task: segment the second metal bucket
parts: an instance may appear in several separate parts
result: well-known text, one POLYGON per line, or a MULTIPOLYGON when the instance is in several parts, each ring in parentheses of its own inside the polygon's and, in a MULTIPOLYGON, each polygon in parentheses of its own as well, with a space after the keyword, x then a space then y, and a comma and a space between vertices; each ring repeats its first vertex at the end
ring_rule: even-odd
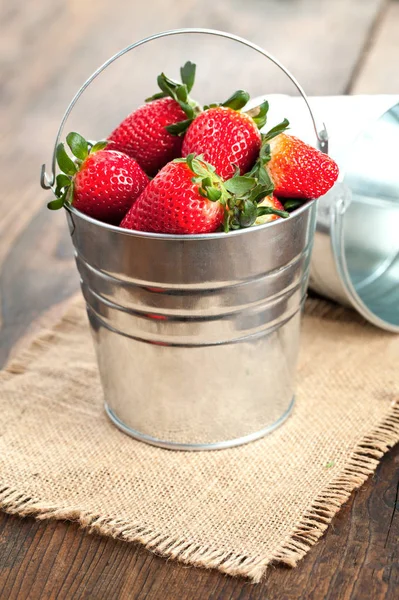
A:
MULTIPOLYGON (((339 160, 343 177, 342 183, 336 185, 318 201, 318 211, 314 253, 312 259, 310 285, 315 291, 340 303, 354 308, 366 319, 378 327, 399 334, 399 178, 398 173, 399 103, 395 103, 390 109, 362 124, 362 130, 346 148, 333 154, 339 160)), ((344 98, 346 116, 342 128, 349 123, 353 129, 356 125, 356 113, 364 104, 370 115, 392 99, 378 96, 374 98, 344 98)), ((340 131, 337 126, 335 134, 339 136, 340 131)), ((330 129, 334 136, 334 126, 330 129)))

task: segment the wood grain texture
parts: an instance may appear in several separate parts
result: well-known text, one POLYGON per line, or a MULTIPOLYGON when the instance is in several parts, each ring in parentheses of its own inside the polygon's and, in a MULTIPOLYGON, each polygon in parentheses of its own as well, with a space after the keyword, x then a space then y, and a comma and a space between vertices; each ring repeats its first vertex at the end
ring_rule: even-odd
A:
MULTIPOLYGON (((48 161, 59 119, 69 99, 88 74, 112 53, 132 41, 159 30, 185 26, 207 26, 236 32, 266 47, 293 71, 310 94, 340 93, 352 86, 352 75, 356 71, 355 91, 391 92, 375 64, 384 65, 384 53, 398 51, 395 32, 398 26, 397 4, 376 0, 252 0, 244 3, 237 0, 187 0, 182 4, 167 0, 154 0, 150 3, 100 0, 95 2, 35 0, 34 9, 21 0, 0 4, 0 127, 2 132, 0 218, 0 364, 4 363, 14 346, 47 311, 69 297, 79 287, 64 215, 49 213, 44 207, 47 195, 37 186, 40 162, 48 161), (373 30, 374 43, 369 45, 369 35, 373 30), (366 59, 360 59, 366 47, 366 59)), ((89 599, 204 600, 306 600, 393 600, 398 597, 399 571, 399 514, 398 509, 399 449, 386 456, 374 477, 343 508, 322 540, 314 547, 297 569, 271 568, 263 582, 257 586, 210 571, 190 568, 156 557, 139 546, 86 534, 73 523, 43 522, 0 514, 0 597, 20 600, 85 598, 89 599)), ((110 117, 114 80, 111 76, 107 90, 97 100, 90 122, 95 127, 110 117)), ((82 121, 89 116, 84 106, 78 114, 82 121)), ((390 56, 390 63, 397 65, 399 57, 390 56)))

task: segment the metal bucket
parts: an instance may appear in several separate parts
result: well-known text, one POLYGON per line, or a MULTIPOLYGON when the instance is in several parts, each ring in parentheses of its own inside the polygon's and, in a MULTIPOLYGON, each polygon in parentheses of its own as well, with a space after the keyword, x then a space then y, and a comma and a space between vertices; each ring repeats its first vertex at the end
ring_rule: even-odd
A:
POLYGON ((345 152, 343 163, 345 173, 341 184, 337 184, 332 190, 318 201, 318 212, 314 251, 312 259, 310 285, 315 291, 340 303, 354 308, 370 322, 388 331, 399 332, 399 179, 398 172, 399 102, 376 120, 370 123, 345 152))
POLYGON ((257 439, 281 424, 293 406, 294 380, 299 344, 301 308, 306 292, 315 219, 315 203, 309 203, 287 220, 237 232, 190 236, 177 236, 130 232, 96 222, 73 209, 69 211, 68 218, 97 355, 107 413, 121 429, 139 439, 162 446, 183 449, 223 448, 257 439))
MULTIPOLYGON (((315 224, 315 203, 308 203, 285 220, 281 219, 265 225, 232 232, 190 236, 163 235, 124 230, 95 221, 72 208, 68 208, 67 215, 95 346, 108 416, 118 427, 135 438, 161 447, 184 450, 218 449, 241 444, 257 439, 279 426, 288 416, 293 406, 295 373, 299 346, 301 311, 307 287, 315 224)), ((76 101, 92 79, 122 54, 147 41, 168 35, 199 32, 226 37, 248 46, 274 62, 289 76, 309 105, 301 87, 279 63, 259 47, 232 35, 210 30, 179 30, 156 35, 129 47, 105 63, 81 88, 66 111, 56 141, 57 145, 65 122, 76 101)), ((53 185, 54 175, 47 176, 43 167, 42 186, 53 185)), ((318 133, 319 144, 326 150, 326 131, 318 133)))

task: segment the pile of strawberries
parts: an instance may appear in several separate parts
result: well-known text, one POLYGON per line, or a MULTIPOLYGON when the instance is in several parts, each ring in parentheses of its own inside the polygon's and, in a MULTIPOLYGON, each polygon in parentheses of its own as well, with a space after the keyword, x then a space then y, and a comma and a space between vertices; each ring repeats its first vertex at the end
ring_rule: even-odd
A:
POLYGON ((159 92, 131 114, 112 132, 107 141, 92 144, 74 131, 65 139, 74 158, 69 157, 63 143, 57 147, 57 160, 61 173, 56 177, 55 199, 49 203, 49 209, 58 209, 68 203, 92 218, 127 229, 170 234, 196 234, 243 228, 265 223, 281 217, 285 218, 306 200, 318 198, 329 190, 338 177, 338 167, 331 158, 285 132, 289 124, 286 119, 265 134, 258 131, 265 126, 269 106, 267 101, 247 112, 243 111, 250 96, 240 89, 224 103, 201 107, 189 95, 194 84, 195 64, 188 62, 181 68, 181 82, 172 81, 162 73, 158 78, 159 92))

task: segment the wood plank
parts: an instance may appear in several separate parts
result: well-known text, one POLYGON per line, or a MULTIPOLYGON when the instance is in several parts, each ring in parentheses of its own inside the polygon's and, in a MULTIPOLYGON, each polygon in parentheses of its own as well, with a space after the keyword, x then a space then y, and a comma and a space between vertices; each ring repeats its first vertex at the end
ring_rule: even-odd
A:
MULTIPOLYGON (((78 280, 63 214, 48 213, 44 207, 47 196, 37 187, 40 162, 48 161, 57 125, 67 103, 87 75, 117 49, 154 31, 183 26, 204 26, 232 31, 261 44, 283 61, 311 94, 337 94, 347 88, 370 30, 385 0, 302 0, 238 1, 189 0, 178 4, 172 0, 155 0, 151 3, 97 0, 94 9, 92 3, 37 0, 33 11, 21 0, 0 4, 0 107, 0 126, 2 130, 2 193, 0 200, 0 296, 1 306, 0 361, 4 362, 10 351, 47 310, 61 302, 77 289, 78 280)), ((88 535, 72 523, 42 522, 0 514, 0 597, 13 599, 62 598, 175 600, 180 599, 283 600, 328 598, 394 600, 399 580, 397 539, 399 535, 397 499, 399 449, 385 457, 375 477, 351 499, 322 540, 295 570, 278 567, 270 569, 264 582, 257 586, 210 571, 191 568, 154 556, 140 546, 88 535)), ((106 89, 97 95, 88 109, 84 104, 77 114, 83 124, 96 127, 112 121, 114 109, 125 110, 134 96, 122 98, 114 90, 125 70, 117 71, 106 80, 106 89)), ((203 45, 207 75, 217 69, 211 48, 203 45)), ((270 79, 264 85, 282 85, 274 91, 290 91, 286 81, 270 79)), ((238 54, 233 56, 225 67, 234 70, 238 54)), ((259 78, 255 63, 250 62, 251 77, 259 78)))
POLYGON ((399 3, 393 0, 387 7, 378 25, 375 29, 373 37, 362 61, 361 67, 357 76, 354 81, 350 91, 355 94, 397 94, 399 90, 399 73, 398 69, 399 59, 399 37, 398 33, 399 23, 399 3))

